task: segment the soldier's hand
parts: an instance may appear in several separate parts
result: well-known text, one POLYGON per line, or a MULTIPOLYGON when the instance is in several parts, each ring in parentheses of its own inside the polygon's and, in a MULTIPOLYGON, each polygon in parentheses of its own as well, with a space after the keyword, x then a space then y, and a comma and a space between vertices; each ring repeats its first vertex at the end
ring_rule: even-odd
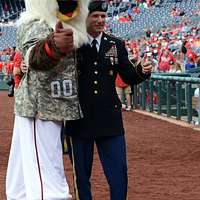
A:
POLYGON ((56 47, 61 53, 66 54, 72 51, 73 51, 74 47, 73 36, 73 31, 70 29, 63 28, 62 22, 60 21, 58 21, 55 28, 54 35, 53 33, 54 37, 53 37, 56 47))
POLYGON ((152 61, 148 60, 142 60, 141 62, 142 68, 142 72, 146 74, 153 72, 152 71, 153 66, 152 65, 152 61))

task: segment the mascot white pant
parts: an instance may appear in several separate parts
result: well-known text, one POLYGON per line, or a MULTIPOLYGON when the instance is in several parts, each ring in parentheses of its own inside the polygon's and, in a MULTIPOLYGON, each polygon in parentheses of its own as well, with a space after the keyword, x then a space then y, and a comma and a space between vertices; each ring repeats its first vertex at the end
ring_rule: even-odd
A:
POLYGON ((11 148, 8 167, 7 173, 6 186, 7 200, 41 200, 41 194, 43 189, 44 200, 66 200, 71 199, 71 195, 69 193, 69 188, 65 177, 63 165, 62 148, 60 136, 61 124, 49 121, 35 120, 31 118, 27 118, 16 116, 15 119, 13 135, 11 148))

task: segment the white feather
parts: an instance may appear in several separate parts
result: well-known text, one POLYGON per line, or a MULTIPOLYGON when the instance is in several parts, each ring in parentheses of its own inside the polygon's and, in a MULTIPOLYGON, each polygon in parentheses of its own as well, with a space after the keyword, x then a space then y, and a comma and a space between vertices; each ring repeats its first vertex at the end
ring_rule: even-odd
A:
MULTIPOLYGON (((55 26, 58 20, 56 16, 58 8, 58 5, 57 0, 25 0, 26 8, 26 10, 21 16, 17 23, 17 25, 19 25, 23 23, 28 23, 33 20, 36 19, 41 21, 45 21, 51 28, 55 29, 55 26)), ((88 13, 88 4, 90 0, 79 0, 80 4, 80 11, 78 15, 71 20, 65 23, 63 21, 63 27, 66 28, 70 28, 73 30, 74 40, 74 44, 76 48, 80 47, 82 44, 86 43, 88 38, 87 39, 86 24, 86 20, 88 13)))

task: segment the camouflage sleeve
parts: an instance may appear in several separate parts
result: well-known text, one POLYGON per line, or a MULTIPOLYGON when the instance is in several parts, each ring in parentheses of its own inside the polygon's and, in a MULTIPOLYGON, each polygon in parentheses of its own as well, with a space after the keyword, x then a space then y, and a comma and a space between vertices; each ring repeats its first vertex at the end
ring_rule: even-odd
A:
POLYGON ((29 23, 20 25, 19 30, 18 28, 17 40, 18 48, 22 53, 23 57, 28 68, 30 68, 42 70, 47 70, 50 68, 52 68, 58 64, 59 60, 48 56, 44 47, 46 42, 50 43, 50 39, 52 34, 52 30, 50 28, 47 24, 43 22, 39 22, 38 20, 35 20, 29 23))
POLYGON ((48 43, 48 39, 49 38, 38 41, 34 48, 31 49, 29 56, 29 64, 31 68, 41 70, 48 70, 48 69, 53 67, 57 65, 59 61, 59 59, 54 59, 53 57, 49 57, 46 52, 45 47, 45 43, 48 43))

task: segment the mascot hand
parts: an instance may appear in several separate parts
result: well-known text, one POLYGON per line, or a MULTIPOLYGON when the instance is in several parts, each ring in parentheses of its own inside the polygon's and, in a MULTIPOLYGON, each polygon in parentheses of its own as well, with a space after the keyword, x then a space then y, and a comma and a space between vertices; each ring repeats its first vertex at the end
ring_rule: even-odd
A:
POLYGON ((73 51, 74 47, 73 38, 73 31, 70 29, 63 28, 62 22, 60 21, 58 21, 56 25, 55 30, 53 34, 53 37, 56 47, 61 53, 66 54, 72 51, 73 51))

